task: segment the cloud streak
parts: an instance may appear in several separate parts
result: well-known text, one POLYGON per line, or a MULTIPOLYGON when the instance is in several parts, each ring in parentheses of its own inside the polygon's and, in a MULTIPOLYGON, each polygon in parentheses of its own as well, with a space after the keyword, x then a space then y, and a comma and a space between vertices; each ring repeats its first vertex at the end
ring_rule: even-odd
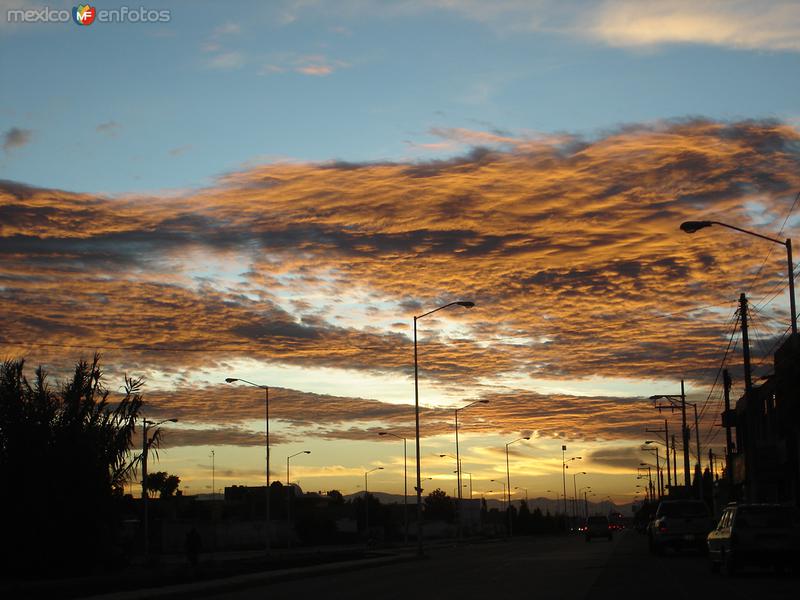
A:
MULTIPOLYGON (((104 350, 110 369, 178 374, 185 370, 214 368, 246 359, 262 364, 337 369, 410 381, 410 316, 466 295, 477 303, 476 309, 435 314, 420 322, 420 373, 430 385, 489 398, 502 409, 503 419, 476 425, 486 430, 537 430, 553 438, 570 434, 565 425, 589 410, 598 415, 574 431, 587 438, 631 437, 645 415, 638 403, 589 391, 585 395, 536 393, 537 382, 579 382, 597 378, 710 381, 727 338, 726 321, 742 288, 758 299, 785 284, 781 257, 771 259, 753 283, 767 250, 757 240, 716 231, 688 238, 677 227, 688 218, 718 218, 767 233, 777 231, 800 184, 800 134, 779 122, 718 122, 690 120, 628 126, 590 140, 566 136, 543 138, 486 132, 439 133, 489 145, 448 160, 404 163, 285 163, 260 166, 222 176, 212 187, 170 197, 107 197, 30 187, 12 181, 0 184, 0 297, 3 303, 3 350, 47 363, 68 352, 104 350)), ((314 427, 300 418, 330 404, 343 412, 320 419, 326 437, 356 437, 384 424, 408 424, 408 406, 336 397, 326 404, 292 391, 294 403, 304 410, 285 419, 299 429, 314 427)), ((248 404, 223 415, 210 396, 184 409, 201 422, 226 423, 249 414, 248 404)), ((763 310, 764 333, 779 334, 789 319, 780 297, 763 310)), ((433 413, 430 432, 447 431, 448 418, 433 413)))

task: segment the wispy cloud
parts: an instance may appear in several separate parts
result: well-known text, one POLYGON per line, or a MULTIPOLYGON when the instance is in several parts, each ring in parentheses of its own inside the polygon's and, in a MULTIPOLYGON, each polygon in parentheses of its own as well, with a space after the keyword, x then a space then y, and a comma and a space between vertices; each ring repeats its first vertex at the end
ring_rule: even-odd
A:
MULTIPOLYGON (((722 122, 687 120, 627 126, 595 138, 517 136, 502 131, 437 130, 438 135, 480 147, 452 159, 389 163, 276 163, 224 175, 213 186, 176 197, 109 198, 2 182, 0 196, 0 296, 5 316, 2 340, 8 354, 35 354, 43 363, 64 353, 60 346, 108 349, 109 368, 173 372, 246 359, 265 364, 334 369, 405 380, 410 376, 408 328, 396 328, 422 308, 458 299, 466 289, 477 308, 432 316, 420 330, 426 382, 443 389, 468 387, 473 395, 489 398, 515 430, 533 429, 554 437, 569 435, 569 425, 580 419, 579 435, 629 439, 647 406, 631 398, 537 392, 541 382, 590 382, 593 377, 646 380, 684 377, 699 384, 713 379, 728 332, 726 324, 739 290, 746 289, 756 298, 771 296, 785 284, 779 257, 753 281, 767 251, 754 239, 717 232, 688 238, 677 226, 687 218, 720 218, 767 233, 777 232, 800 184, 800 135, 794 127, 771 121, 722 122)), ((357 436, 381 423, 408 422, 408 409, 365 399, 303 397, 291 391, 298 413, 283 415, 300 429, 325 407, 325 436, 357 436)), ((217 419, 234 405, 213 389, 204 400, 187 409, 217 419)), ((790 319, 779 297, 765 310, 772 336, 782 333, 790 319)), ((429 414, 431 431, 446 431, 448 415, 429 414)), ((228 414, 249 415, 246 404, 228 414)), ((783 236, 796 236, 791 220, 783 236)), ((754 346, 757 363, 766 350, 754 346)))
POLYGON ((209 68, 223 70, 229 70, 241 68, 246 62, 245 56, 241 53, 236 51, 225 51, 210 57, 206 63, 209 68))
POLYGON ((109 137, 116 137, 118 134, 121 127, 120 124, 112 120, 107 122, 102 123, 96 126, 96 131, 100 133, 109 137))
POLYGON ((3 150, 7 153, 15 149, 20 148, 30 143, 33 136, 33 132, 32 130, 15 127, 11 127, 3 133, 3 150))
POLYGON ((293 72, 305 75, 314 76, 326 76, 331 74, 338 70, 344 69, 350 67, 350 64, 344 61, 328 57, 324 55, 315 54, 313 55, 284 55, 273 57, 275 58, 261 67, 260 74, 265 75, 293 72))

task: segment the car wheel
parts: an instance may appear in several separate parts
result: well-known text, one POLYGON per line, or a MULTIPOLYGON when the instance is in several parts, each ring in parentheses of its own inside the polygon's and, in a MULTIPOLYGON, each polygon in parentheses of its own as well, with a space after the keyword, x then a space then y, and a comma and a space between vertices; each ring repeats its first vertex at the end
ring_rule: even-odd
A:
POLYGON ((730 577, 735 577, 740 572, 741 566, 737 560, 733 558, 726 554, 723 557, 722 567, 726 575, 730 577))

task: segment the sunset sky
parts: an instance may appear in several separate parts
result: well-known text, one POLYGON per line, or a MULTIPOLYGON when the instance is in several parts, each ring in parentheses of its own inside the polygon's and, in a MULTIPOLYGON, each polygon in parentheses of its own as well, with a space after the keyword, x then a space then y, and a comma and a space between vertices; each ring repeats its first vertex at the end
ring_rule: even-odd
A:
POLYGON ((145 414, 155 420, 175 417, 155 468, 179 475, 188 494, 211 492, 211 449, 216 451, 216 487, 264 482, 264 400, 260 389, 223 383, 230 376, 271 386, 272 477, 284 480, 286 455, 308 449, 313 453, 293 458, 292 478, 306 490, 359 491, 364 471, 378 465, 369 488, 402 494, 403 443, 377 434, 386 430, 409 438, 409 460, 413 460, 413 317, 453 300, 475 301, 473 310, 455 307, 419 321, 423 476, 452 495, 455 463, 437 455, 454 452, 453 409, 479 399, 490 400, 461 414, 461 455, 477 493, 500 489, 489 480, 505 476, 504 444, 529 433, 532 440, 512 446, 512 485, 552 499, 561 489, 561 445, 580 460, 578 485, 621 503, 633 500, 640 445, 666 417, 677 434, 679 415, 659 415, 648 396, 679 393, 681 378, 701 412, 701 443, 722 455, 721 388, 714 384, 727 347, 736 398, 742 391, 741 344, 734 332, 736 300, 745 291, 752 301, 755 377, 769 373, 770 353, 790 325, 784 248, 716 227, 688 236, 677 229, 684 219, 717 219, 783 239, 800 233, 800 143, 800 4, 795 2, 681 1, 364 0, 141 4, 171 11, 168 23, 7 23, 8 8, 72 8, 72 3, 2 0, 0 20, 0 304, 2 357, 26 357, 29 373, 40 363, 59 379, 80 359, 101 351, 108 388, 118 394, 125 374, 145 377, 145 414))

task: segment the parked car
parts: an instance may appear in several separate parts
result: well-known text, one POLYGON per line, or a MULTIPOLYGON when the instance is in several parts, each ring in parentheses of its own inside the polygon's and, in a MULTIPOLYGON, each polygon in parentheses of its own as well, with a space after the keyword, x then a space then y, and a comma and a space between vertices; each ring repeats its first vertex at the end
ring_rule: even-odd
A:
POLYGON ((608 518, 604 516, 590 516, 585 522, 583 529, 586 542, 590 542, 592 538, 599 537, 604 537, 611 541, 613 533, 608 518))
POLYGON ((708 550, 712 571, 719 571, 722 567, 728 575, 734 575, 746 566, 753 565, 765 567, 773 566, 779 570, 796 563, 800 555, 800 513, 793 507, 776 504, 759 504, 734 503, 727 505, 716 528, 707 537, 708 550))
POLYGON ((667 547, 677 551, 689 548, 705 552, 707 535, 714 527, 714 521, 706 504, 699 500, 662 500, 659 505, 654 518, 648 526, 648 539, 650 551, 656 554, 661 554, 667 547))

